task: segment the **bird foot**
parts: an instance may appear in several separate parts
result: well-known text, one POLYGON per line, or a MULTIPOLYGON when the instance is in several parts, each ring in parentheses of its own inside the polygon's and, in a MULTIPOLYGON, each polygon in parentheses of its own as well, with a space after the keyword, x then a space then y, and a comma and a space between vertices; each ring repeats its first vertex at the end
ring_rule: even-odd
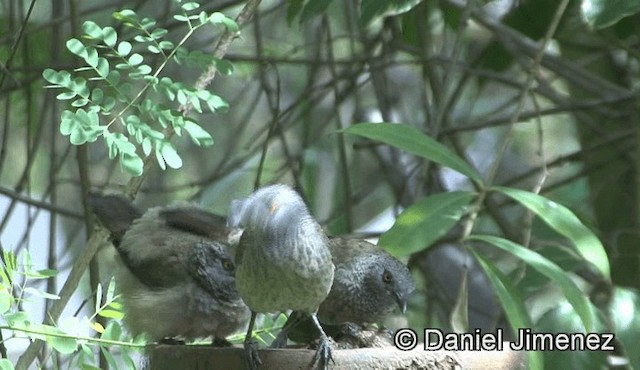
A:
POLYGON ((331 342, 329 338, 323 335, 320 339, 318 347, 314 356, 314 363, 318 362, 318 370, 328 370, 328 365, 330 361, 335 364, 332 354, 331 342))
POLYGON ((171 337, 166 337, 159 340, 159 344, 172 345, 184 345, 185 343, 185 341, 171 337))
POLYGON ((258 342, 252 339, 247 339, 249 340, 245 340, 244 345, 245 357, 247 362, 245 367, 249 370, 257 370, 262 363, 261 359, 259 358, 258 349, 258 342))
POLYGON ((227 340, 223 338, 220 338, 214 337, 211 344, 214 347, 231 347, 232 345, 232 343, 227 340))
POLYGON ((353 323, 348 322, 344 324, 343 324, 340 331, 341 336, 345 336, 351 338, 357 338, 359 333, 361 332, 363 328, 362 327, 358 325, 353 323))

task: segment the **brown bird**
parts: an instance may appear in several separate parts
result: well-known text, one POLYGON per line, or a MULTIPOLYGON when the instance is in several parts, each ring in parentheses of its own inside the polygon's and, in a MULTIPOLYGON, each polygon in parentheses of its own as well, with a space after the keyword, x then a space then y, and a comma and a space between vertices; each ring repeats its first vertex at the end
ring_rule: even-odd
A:
POLYGON ((91 205, 94 212, 109 231, 123 265, 116 274, 116 279, 125 309, 125 324, 133 335, 145 334, 150 341, 157 341, 166 338, 178 338, 188 340, 213 336, 215 344, 228 344, 224 338, 239 329, 246 323, 249 311, 239 296, 235 286, 235 267, 226 243, 228 234, 224 218, 207 212, 195 206, 158 207, 150 209, 142 215, 126 198, 120 196, 92 194, 91 205))
POLYGON ((329 292, 334 277, 334 267, 328 245, 328 239, 318 223, 311 215, 299 194, 286 185, 271 185, 258 190, 245 199, 232 202, 229 220, 230 226, 244 228, 239 244, 236 259, 238 265, 236 279, 239 293, 252 312, 245 343, 248 367, 253 370, 261 363, 257 353, 257 344, 252 339, 252 331, 257 313, 276 312, 290 309, 309 314, 320 336, 320 345, 315 355, 320 368, 326 369, 331 358, 331 349, 329 340, 316 318, 316 311, 329 292))
MULTIPOLYGON (((361 239, 347 239, 335 237, 330 240, 330 248, 333 262, 336 268, 331 291, 319 307, 318 318, 327 331, 335 335, 350 334, 354 327, 342 327, 342 324, 354 324, 360 326, 379 321, 391 313, 397 307, 403 314, 406 309, 409 295, 415 288, 415 283, 407 267, 380 247, 361 239)), ((287 323, 281 335, 274 341, 276 347, 286 344, 286 336, 297 342, 309 342, 315 339, 307 329, 309 324, 304 314, 294 313, 287 323)))

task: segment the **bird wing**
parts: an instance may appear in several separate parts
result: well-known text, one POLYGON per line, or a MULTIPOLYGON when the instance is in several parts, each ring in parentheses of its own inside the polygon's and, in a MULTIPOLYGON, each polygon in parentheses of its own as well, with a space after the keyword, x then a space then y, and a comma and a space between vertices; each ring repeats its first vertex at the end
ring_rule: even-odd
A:
POLYGON ((155 289, 162 289, 172 287, 178 285, 183 281, 184 271, 183 267, 177 269, 175 263, 170 262, 170 259, 164 258, 162 259, 145 260, 136 264, 135 268, 131 269, 136 277, 143 283, 149 287, 155 289))
POLYGON ((332 237, 329 244, 332 256, 333 263, 337 267, 341 265, 346 265, 359 256, 364 255, 373 255, 383 253, 379 247, 364 240, 360 239, 348 239, 340 237, 332 237))
POLYGON ((131 201, 122 195, 111 194, 105 195, 91 192, 89 198, 91 209, 101 222, 110 232, 112 241, 115 246, 119 246, 123 236, 133 223, 133 221, 141 217, 143 213, 138 209, 132 205, 131 201))
POLYGON ((173 207, 164 209, 160 211, 160 215, 164 220, 168 226, 184 231, 212 239, 221 240, 226 241, 230 230, 226 227, 226 219, 223 217, 194 206, 182 206, 180 207, 173 207))

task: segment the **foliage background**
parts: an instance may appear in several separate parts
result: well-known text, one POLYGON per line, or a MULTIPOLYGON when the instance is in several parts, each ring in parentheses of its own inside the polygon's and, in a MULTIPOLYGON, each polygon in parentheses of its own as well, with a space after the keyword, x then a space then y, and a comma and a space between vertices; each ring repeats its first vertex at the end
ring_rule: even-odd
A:
MULTIPOLYGON (((314 214, 332 235, 351 234, 377 237, 391 226, 397 214, 429 195, 456 190, 473 190, 483 194, 476 219, 463 218, 443 239, 406 256, 420 286, 410 305, 407 325, 417 329, 436 325, 445 329, 510 327, 490 284, 469 250, 477 251, 510 278, 537 330, 581 330, 581 322, 567 305, 556 281, 537 274, 516 258, 488 246, 458 241, 462 234, 498 234, 538 252, 558 265, 577 283, 599 312, 601 330, 617 332, 619 340, 632 344, 640 332, 637 290, 640 286, 638 143, 639 2, 521 0, 517 1, 289 1, 264 1, 224 57, 235 65, 232 76, 218 75, 209 89, 229 102, 228 113, 191 114, 214 139, 213 147, 199 148, 183 137, 172 140, 184 162, 182 168, 163 171, 154 165, 146 172, 135 202, 143 208, 188 198, 224 215, 231 199, 248 194, 257 183, 287 182, 301 189, 314 214), (464 159, 482 175, 486 185, 499 185, 533 191, 570 208, 601 240, 611 265, 611 281, 578 257, 568 241, 509 198, 478 188, 465 176, 420 157, 339 131, 360 122, 397 122, 414 126, 464 159), (468 322, 463 308, 469 302, 468 322)), ((36 266, 61 271, 56 278, 28 282, 42 291, 58 295, 72 265, 91 240, 100 240, 82 197, 89 188, 124 192, 130 179, 100 142, 75 147, 60 132, 60 115, 65 106, 42 78, 43 69, 72 70, 78 63, 63 47, 69 37, 78 37, 83 20, 118 27, 110 14, 125 7, 158 20, 175 42, 184 31, 173 18, 174 1, 28 1, 6 0, 0 2, 0 228, 2 248, 20 253, 28 249, 36 266)), ((94 313, 83 301, 92 299, 98 281, 107 284, 112 266, 110 247, 103 247, 90 265, 61 317, 94 313)), ((600 368, 613 358, 640 368, 640 359, 618 347, 618 353, 547 354, 546 364, 600 368)), ((198 32, 187 46, 211 54, 222 31, 198 32)), ((172 64, 167 70, 173 80, 193 85, 203 69, 172 64)), ((245 2, 230 0, 203 3, 204 9, 236 16, 245 2)), ((14 339, 12 330, 2 330, 9 358, 14 361, 24 350, 26 339, 14 339)), ((41 323, 52 301, 20 307, 41 323)), ((38 360, 52 364, 45 351, 38 360)), ((403 245, 389 245, 401 254, 403 245)))

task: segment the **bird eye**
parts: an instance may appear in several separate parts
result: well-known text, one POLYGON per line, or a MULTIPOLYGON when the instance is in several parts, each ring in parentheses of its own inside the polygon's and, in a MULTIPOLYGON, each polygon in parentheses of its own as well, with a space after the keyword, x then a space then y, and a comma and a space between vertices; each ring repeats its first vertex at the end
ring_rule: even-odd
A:
POLYGON ((228 271, 232 271, 234 268, 234 263, 229 260, 223 260, 222 265, 224 269, 228 271))
POLYGON ((393 279, 393 278, 392 274, 388 271, 384 271, 383 276, 382 275, 383 282, 387 283, 391 283, 393 279))

